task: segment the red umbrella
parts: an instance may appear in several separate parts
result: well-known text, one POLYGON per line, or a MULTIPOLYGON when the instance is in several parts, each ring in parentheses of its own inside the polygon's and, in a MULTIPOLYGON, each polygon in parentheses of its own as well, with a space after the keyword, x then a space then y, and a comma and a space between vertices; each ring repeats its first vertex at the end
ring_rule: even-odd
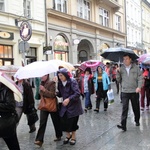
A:
POLYGON ((88 67, 90 67, 92 72, 95 71, 96 71, 97 67, 100 66, 103 68, 106 66, 101 62, 98 60, 90 60, 82 62, 80 66, 79 67, 81 70, 86 71, 84 70, 88 67))

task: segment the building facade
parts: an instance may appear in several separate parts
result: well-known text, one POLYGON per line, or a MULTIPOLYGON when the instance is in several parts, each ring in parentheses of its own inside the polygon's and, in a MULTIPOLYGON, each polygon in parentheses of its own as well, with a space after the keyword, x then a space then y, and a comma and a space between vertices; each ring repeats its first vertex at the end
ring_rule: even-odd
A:
POLYGON ((80 61, 84 61, 90 59, 100 59, 100 53, 102 53, 103 49, 110 47, 122 46, 126 46, 126 39, 125 12, 124 1, 120 0, 47 0, 47 17, 48 15, 47 24, 48 28, 47 37, 47 43, 52 46, 52 52, 48 59, 53 58, 64 60, 75 64, 80 61))
POLYGON ((37 60, 42 60, 44 56, 43 55, 43 45, 45 42, 45 1, 35 0, 0 0, 0 66, 3 65, 8 65, 13 64, 18 65, 22 65, 22 62, 30 63, 37 60), (25 50, 22 46, 22 40, 20 34, 20 26, 23 21, 27 21, 31 25, 32 31, 32 35, 25 45, 25 50))
POLYGON ((142 28, 143 26, 142 31, 143 31, 142 38, 143 47, 144 47, 146 53, 150 53, 150 2, 149 2, 146 0, 142 0, 142 28))
POLYGON ((142 40, 142 13, 141 0, 126 0, 126 20, 127 36, 127 44, 126 44, 128 48, 131 48, 137 55, 141 55, 144 51, 142 40))

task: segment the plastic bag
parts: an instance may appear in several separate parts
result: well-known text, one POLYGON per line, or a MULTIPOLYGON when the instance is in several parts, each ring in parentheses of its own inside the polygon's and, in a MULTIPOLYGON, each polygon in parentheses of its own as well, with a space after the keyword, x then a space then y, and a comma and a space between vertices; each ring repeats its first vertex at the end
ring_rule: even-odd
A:
POLYGON ((114 93, 112 89, 111 89, 107 91, 108 103, 110 104, 114 102, 114 93))

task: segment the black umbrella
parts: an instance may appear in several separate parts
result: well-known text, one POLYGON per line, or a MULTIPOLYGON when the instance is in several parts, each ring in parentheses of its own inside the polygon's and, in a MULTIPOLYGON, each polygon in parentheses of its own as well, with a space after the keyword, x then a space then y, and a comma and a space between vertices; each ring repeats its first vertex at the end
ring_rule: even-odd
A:
POLYGON ((105 50, 104 51, 101 55, 103 58, 116 62, 122 62, 123 61, 123 57, 125 54, 129 54, 133 61, 137 59, 138 58, 139 58, 134 52, 133 50, 125 48, 118 47, 116 48, 109 48, 105 50))

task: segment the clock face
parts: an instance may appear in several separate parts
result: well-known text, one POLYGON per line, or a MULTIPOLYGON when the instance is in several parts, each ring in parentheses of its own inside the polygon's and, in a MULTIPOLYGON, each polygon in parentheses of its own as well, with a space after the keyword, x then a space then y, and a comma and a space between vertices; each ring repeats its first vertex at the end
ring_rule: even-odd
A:
POLYGON ((10 33, 6 32, 0 32, 0 37, 5 38, 10 38, 11 34, 10 36, 10 33))

